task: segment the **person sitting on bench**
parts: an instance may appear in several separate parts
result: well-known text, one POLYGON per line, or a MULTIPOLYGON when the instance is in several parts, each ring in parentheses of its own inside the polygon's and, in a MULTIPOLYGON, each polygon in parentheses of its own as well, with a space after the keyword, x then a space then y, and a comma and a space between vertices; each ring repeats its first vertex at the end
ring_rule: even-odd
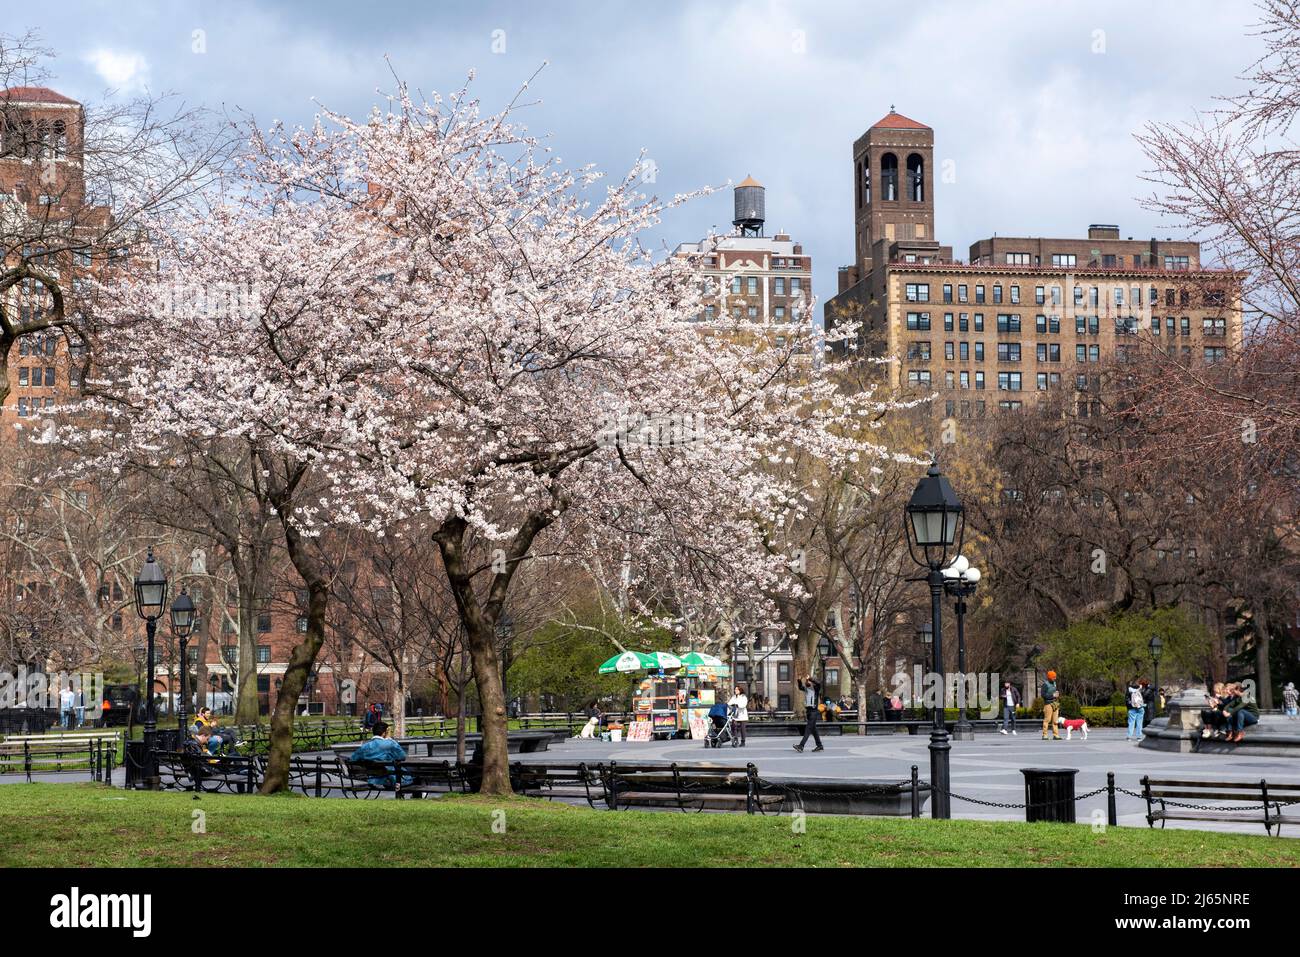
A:
MULTIPOLYGON (((390 738, 388 725, 381 720, 376 722, 372 728, 373 737, 354 751, 348 760, 353 761, 382 762, 384 763, 406 761, 407 755, 403 747, 390 738)), ((374 775, 367 778, 370 785, 377 788, 393 788, 395 784, 395 772, 387 775, 374 775)), ((403 775, 402 786, 409 786, 413 780, 410 775, 403 775)), ((395 771, 390 763, 389 770, 395 771)))
POLYGON ((1236 683, 1230 687, 1231 698, 1225 703, 1224 712, 1227 719, 1228 729, 1227 742, 1240 743, 1244 740, 1244 729, 1257 723, 1259 719, 1259 709, 1256 703, 1247 699, 1243 685, 1236 683))
POLYGON ((1207 707, 1200 712, 1203 726, 1201 738, 1221 737, 1225 732, 1227 720, 1222 710, 1223 703, 1226 696, 1224 683, 1220 682, 1214 684, 1211 694, 1207 698, 1207 707))

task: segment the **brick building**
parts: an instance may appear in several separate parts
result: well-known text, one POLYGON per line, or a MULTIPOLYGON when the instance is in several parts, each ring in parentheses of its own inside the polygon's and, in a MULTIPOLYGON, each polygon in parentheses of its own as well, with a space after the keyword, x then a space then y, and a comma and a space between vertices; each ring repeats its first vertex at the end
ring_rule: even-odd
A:
MULTIPOLYGON (((0 216, 4 217, 6 235, 28 240, 12 252, 6 266, 13 267, 24 259, 58 279, 72 277, 70 282, 60 282, 70 294, 65 310, 76 311, 77 274, 89 274, 97 265, 79 241, 109 221, 108 208, 86 203, 83 155, 85 119, 82 105, 45 87, 15 87, 0 91, 0 216)), ((55 406, 68 389, 79 389, 80 362, 70 362, 62 332, 54 330, 19 338, 15 355, 11 351, 8 373, 10 395, 0 409, 0 433, 13 436, 15 423, 38 419, 55 406)), ((33 279, 24 279, 3 294, 5 315, 20 321, 51 306, 50 294, 33 279)), ((83 354, 74 348, 72 359, 83 354)))
POLYGON ((827 328, 845 321, 861 322, 859 349, 899 360, 887 366, 894 387, 939 393, 945 416, 976 417, 993 408, 1015 409, 1036 401, 1036 395, 1057 388, 1074 389, 1079 415, 1098 414, 1101 363, 1126 358, 1144 335, 1184 361, 1214 362, 1242 341, 1239 276, 1228 270, 1202 268, 1199 244, 1185 241, 1121 239, 1118 225, 1090 225, 1086 238, 992 237, 974 242, 964 263, 934 238, 933 129, 892 111, 855 142, 853 149, 855 185, 855 263, 840 269, 838 294, 824 305, 827 328))
MULTIPOLYGON (((703 273, 715 284, 719 294, 705 309, 700 318, 703 322, 741 324, 748 322, 774 325, 811 322, 811 258, 787 233, 779 232, 771 237, 765 236, 765 188, 750 176, 734 188, 735 230, 732 234, 679 245, 673 254, 680 256, 703 257, 703 273)), ((784 336, 774 330, 776 345, 784 346, 784 336)))

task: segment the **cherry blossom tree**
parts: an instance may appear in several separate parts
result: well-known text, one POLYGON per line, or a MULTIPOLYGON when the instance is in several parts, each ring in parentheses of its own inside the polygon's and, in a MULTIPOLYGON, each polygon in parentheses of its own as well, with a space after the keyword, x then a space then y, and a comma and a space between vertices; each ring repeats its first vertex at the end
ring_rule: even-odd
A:
MULTIPOLYGON (((760 531, 793 520, 807 508, 804 494, 779 466, 810 456, 828 467, 890 454, 854 426, 879 410, 870 393, 844 390, 809 359, 811 329, 727 329, 698 322, 710 291, 696 261, 657 255, 636 240, 684 195, 663 202, 641 194, 640 165, 619 181, 606 181, 592 169, 570 170, 515 122, 515 106, 489 115, 466 92, 418 100, 401 84, 386 106, 360 121, 325 110, 312 128, 253 133, 236 182, 207 208, 161 218, 156 226, 158 269, 105 287, 102 319, 112 331, 89 410, 101 420, 126 417, 120 449, 93 457, 94 468, 111 467, 127 452, 163 454, 181 436, 240 438, 254 448, 263 485, 281 523, 289 559, 309 590, 306 632, 291 656, 280 701, 295 701, 324 638, 329 581, 319 547, 332 524, 379 536, 396 522, 421 531, 435 542, 462 627, 482 708, 484 793, 508 793, 507 724, 496 629, 522 567, 559 540, 580 553, 631 556, 639 575, 672 578, 686 601, 704 606, 726 592, 740 601, 800 587, 760 531), (202 294, 233 286, 238 295, 216 310, 202 294)), ((276 707, 266 791, 284 787, 293 709, 276 707)), ((103 438, 101 430, 68 428, 68 440, 103 438)))

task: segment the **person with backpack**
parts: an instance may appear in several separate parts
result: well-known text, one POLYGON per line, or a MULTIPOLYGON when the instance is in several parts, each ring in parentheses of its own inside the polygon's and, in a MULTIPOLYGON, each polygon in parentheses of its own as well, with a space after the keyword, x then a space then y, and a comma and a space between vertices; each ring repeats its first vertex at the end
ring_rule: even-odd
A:
POLYGON ((1049 729, 1054 740, 1062 740, 1060 735, 1057 721, 1060 711, 1059 699, 1060 695, 1056 682, 1057 674, 1054 670, 1049 670, 1041 687, 1041 696, 1044 702, 1044 715, 1042 729, 1042 738, 1046 741, 1049 737, 1049 729))
POLYGON ((1145 704, 1139 682, 1135 679, 1128 684, 1125 694, 1127 709, 1127 723, 1126 740, 1135 741, 1140 741, 1142 736, 1142 722, 1144 715, 1145 704))
POLYGON ((817 728, 820 683, 810 676, 806 679, 797 679, 798 689, 803 692, 806 718, 806 725, 804 734, 799 744, 793 746, 796 751, 802 752, 811 734, 816 743, 815 752, 824 750, 817 728))
POLYGON ((1143 703, 1143 714, 1142 725, 1143 729, 1154 720, 1156 707, 1155 691, 1148 680, 1144 678, 1139 682, 1143 703))

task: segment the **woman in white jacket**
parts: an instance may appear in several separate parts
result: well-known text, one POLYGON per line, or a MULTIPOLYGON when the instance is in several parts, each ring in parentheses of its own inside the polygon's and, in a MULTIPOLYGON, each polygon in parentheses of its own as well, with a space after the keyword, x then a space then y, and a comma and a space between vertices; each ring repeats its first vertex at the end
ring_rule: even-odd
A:
POLYGON ((748 717, 748 700, 743 686, 737 685, 734 690, 734 694, 727 703, 729 707, 735 706, 737 710, 732 722, 733 733, 732 738, 732 746, 745 747, 745 730, 748 717))

